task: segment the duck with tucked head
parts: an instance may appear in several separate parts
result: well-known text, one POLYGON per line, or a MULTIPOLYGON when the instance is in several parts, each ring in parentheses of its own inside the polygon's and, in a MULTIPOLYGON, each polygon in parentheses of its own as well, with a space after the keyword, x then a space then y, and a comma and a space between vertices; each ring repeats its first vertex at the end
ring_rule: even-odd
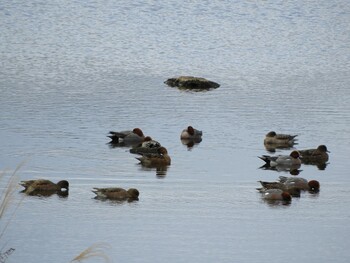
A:
POLYGON ((284 146, 288 147, 291 146, 295 143, 297 135, 281 134, 279 134, 274 131, 270 131, 270 132, 266 134, 264 141, 265 146, 266 145, 271 145, 284 146))
POLYGON ((114 131, 110 131, 108 136, 111 140, 110 143, 112 144, 116 144, 135 145, 141 143, 142 143, 145 137, 141 129, 139 128, 135 128, 131 131, 122 131, 118 132, 114 131))
POLYGON ((191 126, 189 126, 181 132, 180 139, 200 139, 202 136, 202 131, 196 129, 191 126))
POLYGON ((257 189, 260 193, 264 193, 267 191, 265 190, 274 189, 279 189, 285 192, 288 192, 291 196, 296 197, 300 197, 300 189, 294 186, 290 186, 280 182, 272 182, 258 181, 261 185, 263 187, 257 189))
POLYGON ((96 193, 96 198, 103 199, 108 199, 120 201, 128 200, 129 201, 133 201, 138 200, 139 195, 139 191, 137 189, 133 188, 126 190, 122 188, 93 188, 92 192, 96 193))
POLYGON ((157 141, 153 140, 150 136, 146 136, 144 139, 144 141, 140 144, 130 149, 130 153, 136 154, 151 153, 157 153, 159 148, 161 147, 161 144, 157 141))
POLYGON ((266 163, 263 167, 279 167, 277 166, 285 167, 293 169, 298 169, 301 165, 300 155, 298 151, 293 151, 288 155, 284 155, 272 156, 266 155, 260 156, 258 157, 266 163))
POLYGON ((309 181, 303 178, 299 177, 290 177, 280 176, 279 178, 279 182, 283 183, 287 188, 295 187, 303 191, 318 192, 319 192, 320 187, 320 183, 316 180, 311 180, 309 181))
POLYGON ((138 159, 142 165, 149 167, 154 167, 167 166, 171 164, 171 159, 166 148, 164 147, 159 147, 156 154, 142 154, 142 156, 140 157, 136 157, 136 159, 138 159))
POLYGON ((22 181, 22 182, 18 183, 25 188, 22 192, 28 195, 48 195, 48 196, 55 193, 64 195, 64 193, 68 194, 69 186, 69 182, 65 180, 60 181, 57 183, 53 183, 52 181, 44 179, 39 179, 35 180, 22 181))
POLYGON ((261 194, 263 194, 262 197, 264 200, 273 201, 285 201, 290 202, 292 199, 291 195, 287 192, 280 189, 267 189, 261 194))
POLYGON ((325 145, 320 145, 315 149, 311 149, 299 150, 299 151, 301 155, 301 160, 303 163, 310 164, 314 163, 316 164, 320 163, 324 163, 328 161, 329 157, 328 153, 330 153, 325 145))

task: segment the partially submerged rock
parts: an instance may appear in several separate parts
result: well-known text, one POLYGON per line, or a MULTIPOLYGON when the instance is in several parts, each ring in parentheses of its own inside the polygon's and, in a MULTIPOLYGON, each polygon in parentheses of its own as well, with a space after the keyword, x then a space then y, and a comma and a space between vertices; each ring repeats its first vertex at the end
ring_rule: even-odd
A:
POLYGON ((204 78, 195 77, 189 76, 182 76, 175 78, 171 78, 165 81, 164 83, 171 87, 177 87, 181 89, 189 89, 206 90, 218 88, 221 85, 215 82, 211 81, 210 81, 204 78))

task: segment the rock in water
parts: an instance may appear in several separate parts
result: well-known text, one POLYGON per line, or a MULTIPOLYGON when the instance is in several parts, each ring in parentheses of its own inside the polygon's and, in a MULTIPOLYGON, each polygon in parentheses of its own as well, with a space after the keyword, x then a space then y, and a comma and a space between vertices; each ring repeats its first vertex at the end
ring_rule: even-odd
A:
POLYGON ((171 87, 177 87, 181 89, 189 89, 206 90, 218 88, 221 85, 215 82, 211 81, 210 81, 204 78, 195 77, 189 76, 182 76, 175 78, 171 78, 165 81, 164 83, 171 87))

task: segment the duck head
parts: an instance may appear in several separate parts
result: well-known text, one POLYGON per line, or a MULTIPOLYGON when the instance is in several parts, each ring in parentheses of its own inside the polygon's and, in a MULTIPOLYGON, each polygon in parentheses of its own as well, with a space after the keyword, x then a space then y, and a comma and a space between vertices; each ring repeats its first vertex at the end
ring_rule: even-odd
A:
POLYGON ((158 149, 158 153, 162 155, 168 154, 167 149, 165 147, 161 147, 158 149))
POLYGON ((280 195, 282 195, 282 199, 285 201, 291 201, 292 197, 291 196, 288 192, 284 192, 280 195))
POLYGON ((187 129, 188 133, 192 136, 193 136, 195 132, 193 127, 192 126, 188 126, 187 129))
POLYGON ((57 185, 62 189, 68 190, 69 188, 69 182, 66 180, 62 180, 58 182, 57 185))
POLYGON ((296 159, 300 157, 300 153, 297 151, 292 151, 290 154, 290 155, 292 158, 296 158, 296 159))
POLYGON ((271 131, 265 135, 267 136, 265 137, 275 137, 277 135, 275 131, 271 131))
POLYGON ((322 152, 326 152, 330 153, 325 145, 319 145, 317 149, 318 150, 322 152))
POLYGON ((141 129, 139 128, 134 128, 133 130, 133 134, 134 133, 140 136, 141 137, 145 136, 144 135, 141 129))
POLYGON ((136 199, 137 199, 139 195, 139 191, 138 190, 134 188, 129 188, 127 192, 129 196, 129 198, 136 199))
POLYGON ((144 139, 145 143, 147 141, 152 141, 152 138, 150 136, 146 136, 144 139))
POLYGON ((309 189, 314 192, 318 192, 320 188, 320 183, 316 180, 310 180, 308 183, 309 189))

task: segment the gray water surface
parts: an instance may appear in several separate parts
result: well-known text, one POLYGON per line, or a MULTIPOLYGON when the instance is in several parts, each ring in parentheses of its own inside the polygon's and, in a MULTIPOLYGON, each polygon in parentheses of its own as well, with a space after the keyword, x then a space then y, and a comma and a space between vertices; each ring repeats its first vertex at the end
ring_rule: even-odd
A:
MULTIPOLYGON (((0 143, 1 192, 5 191, 7 177, 24 161, 16 175, 21 180, 44 178, 56 181, 66 178, 70 183, 69 197, 25 197, 16 191, 11 204, 0 222, 0 252, 15 248, 5 262, 69 262, 87 247, 103 241, 111 247, 103 252, 114 262, 279 262, 291 258, 296 262, 349 262, 350 207, 347 199, 350 180, 347 164, 350 144, 350 5, 348 1, 140 1, 55 1, 13 1, 0 3, 0 143), (332 153, 324 171, 313 165, 302 165, 299 177, 320 180, 322 190, 317 194, 304 193, 287 205, 272 205, 262 201, 256 190, 258 180, 272 181, 289 173, 258 169, 264 163, 256 157, 270 153, 263 146, 264 135, 271 130, 299 135, 297 149, 314 148, 324 143, 332 153), (168 148, 173 164, 160 174, 154 169, 143 169, 127 148, 110 148, 106 136, 110 130, 124 130, 138 127, 168 148), (179 75, 191 75, 205 77, 221 84, 220 88, 206 92, 181 91, 163 84, 166 79, 179 75), (91 187, 109 187, 139 188, 140 201, 119 203, 95 200, 91 187), (189 124, 203 131, 203 141, 189 150, 179 139, 181 131, 189 124)), ((104 262, 102 258, 90 258, 87 262, 104 262)), ((276 154, 289 154, 290 150, 277 150, 276 154)))

